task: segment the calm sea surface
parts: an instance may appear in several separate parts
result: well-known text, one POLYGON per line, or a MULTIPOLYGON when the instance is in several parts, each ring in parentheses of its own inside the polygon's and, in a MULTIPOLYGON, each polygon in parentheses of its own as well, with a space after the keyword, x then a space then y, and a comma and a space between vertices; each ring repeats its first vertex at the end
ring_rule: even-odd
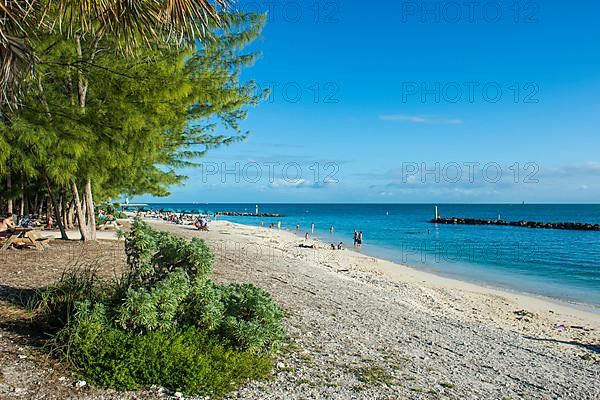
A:
MULTIPOLYGON (((414 204, 259 204, 259 212, 283 214, 282 218, 219 217, 233 222, 257 226, 262 222, 267 226, 280 220, 283 228, 294 231, 299 224, 301 235, 311 230, 311 223, 315 225, 314 235, 329 243, 344 242, 345 246, 352 247, 353 229, 363 231, 364 241, 362 251, 367 254, 390 260, 442 275, 496 287, 535 294, 600 307, 600 232, 548 230, 510 227, 433 225, 427 222, 434 217, 434 205, 414 204), (335 233, 329 232, 332 225, 335 233)), ((600 205, 481 205, 439 204, 440 216, 469 217, 491 219, 501 218, 510 221, 525 220, 547 222, 577 222, 600 223, 600 205)), ((151 204, 155 209, 255 212, 255 204, 165 204, 151 204)))

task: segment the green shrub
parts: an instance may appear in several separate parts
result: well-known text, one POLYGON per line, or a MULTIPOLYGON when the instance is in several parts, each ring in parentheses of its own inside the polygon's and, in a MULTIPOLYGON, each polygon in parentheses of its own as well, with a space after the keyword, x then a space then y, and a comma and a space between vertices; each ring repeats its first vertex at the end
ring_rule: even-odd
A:
POLYGON ((216 284, 211 281, 198 282, 192 288, 184 304, 182 315, 182 324, 193 326, 211 331, 216 331, 222 323, 224 317, 225 307, 222 300, 223 291, 222 286, 216 284))
POLYGON ((239 384, 249 380, 269 378, 273 360, 267 354, 258 354, 233 348, 207 333, 191 327, 180 330, 153 332, 143 335, 134 335, 119 329, 107 326, 106 311, 102 306, 92 306, 88 304, 82 306, 78 314, 78 323, 72 325, 60 334, 66 342, 64 354, 78 374, 92 384, 124 390, 131 390, 154 384, 159 384, 168 388, 190 394, 215 395, 220 396, 232 390, 239 384))
POLYGON ((83 301, 91 301, 93 302, 105 300, 111 289, 98 276, 95 268, 90 266, 86 267, 78 266, 63 273, 57 285, 39 290, 38 290, 28 306, 28 308, 36 313, 38 322, 44 325, 45 329, 52 331, 56 331, 64 327, 69 321, 74 312, 77 303, 83 301))
POLYGON ((130 232, 126 234, 126 241, 125 250, 127 257, 127 263, 130 269, 128 274, 127 285, 142 285, 145 279, 153 274, 153 270, 151 260, 156 251, 156 234, 147 224, 136 218, 132 224, 130 232))
POLYGON ((222 286, 209 281, 194 287, 185 303, 183 313, 184 323, 211 331, 217 331, 220 336, 241 349, 257 352, 264 351, 272 351, 283 337, 283 314, 280 308, 274 303, 270 294, 261 289, 249 284, 222 286))
POLYGON ((166 278, 168 274, 178 269, 183 270, 191 280, 201 279, 206 280, 212 271, 213 255, 202 239, 195 238, 190 241, 165 232, 159 232, 152 229, 148 224, 136 219, 132 225, 131 232, 126 235, 126 250, 130 271, 127 281, 129 287, 139 287, 150 286, 166 278))
POLYGON ((179 269, 170 274, 150 288, 129 289, 121 304, 117 306, 116 315, 116 324, 122 328, 129 331, 142 333, 155 330, 166 330, 175 328, 181 304, 188 294, 190 289, 189 278, 183 270, 179 269))
POLYGON ((155 280, 161 280, 168 274, 177 269, 182 269, 188 276, 192 280, 207 280, 212 270, 212 254, 202 239, 195 238, 190 241, 175 236, 167 233, 157 235, 157 251, 152 259, 154 267, 154 273, 152 277, 155 280))
POLYGON ((209 280, 213 257, 205 243, 199 239, 187 241, 170 234, 152 230, 148 225, 136 220, 126 239, 126 250, 129 269, 121 280, 107 284, 100 281, 92 269, 80 269, 66 273, 56 287, 44 290, 39 297, 37 308, 45 321, 60 329, 53 339, 53 349, 89 382, 121 389, 131 389, 146 385, 157 384, 192 394, 223 394, 245 380, 267 377, 272 365, 270 354, 283 338, 283 314, 268 293, 249 284, 222 286, 209 280))
POLYGON ((270 294, 261 289, 249 284, 233 284, 224 288, 223 301, 225 308, 225 317, 220 329, 222 335, 242 348, 254 351, 265 350, 272 350, 281 340, 284 334, 282 321, 283 314, 280 308, 274 303, 270 294))

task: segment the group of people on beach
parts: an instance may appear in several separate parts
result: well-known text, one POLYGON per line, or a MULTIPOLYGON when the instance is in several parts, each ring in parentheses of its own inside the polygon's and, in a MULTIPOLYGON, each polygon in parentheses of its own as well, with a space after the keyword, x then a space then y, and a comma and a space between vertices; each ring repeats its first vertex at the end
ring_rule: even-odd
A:
POLYGON ((149 218, 161 220, 178 225, 190 225, 199 230, 208 231, 208 225, 210 221, 210 215, 186 213, 181 213, 169 211, 157 211, 153 210, 151 211, 138 211, 133 215, 129 216, 137 216, 143 218, 149 218))
POLYGON ((208 220, 205 216, 201 216, 198 218, 196 218, 193 224, 196 229, 204 231, 208 231, 208 220))
MULTIPOLYGON (((363 232, 358 230, 354 229, 353 239, 354 247, 361 248, 363 240, 363 232)), ((310 239, 310 235, 307 231, 304 236, 304 243, 301 244, 300 247, 305 248, 315 248, 315 245, 307 246, 306 244, 310 239)), ((330 245, 330 250, 343 250, 343 242, 339 242, 338 244, 332 243, 330 245)), ((335 230, 334 226, 332 225, 329 230, 332 235, 334 234, 335 230)), ((311 225, 311 232, 314 233, 315 224, 313 222, 311 225)), ((297 233, 300 229, 300 226, 301 225, 297 224, 296 229, 297 233)))
POLYGON ((355 228, 354 233, 354 246, 360 248, 362 245, 363 237, 363 233, 362 231, 358 232, 355 228))

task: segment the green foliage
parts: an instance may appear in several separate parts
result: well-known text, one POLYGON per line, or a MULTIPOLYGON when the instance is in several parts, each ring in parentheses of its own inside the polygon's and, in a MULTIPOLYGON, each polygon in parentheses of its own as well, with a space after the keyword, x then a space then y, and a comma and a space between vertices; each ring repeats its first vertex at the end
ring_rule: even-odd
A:
POLYGON ((99 279, 95 269, 91 267, 77 267, 63 273, 57 285, 44 289, 38 291, 29 304, 29 308, 36 313, 39 321, 48 329, 52 331, 58 330, 68 324, 70 318, 75 312, 76 305, 80 302, 84 301, 99 302, 106 300, 107 294, 110 290, 104 282, 99 279))
MULTIPOLYGON (((211 28, 211 40, 201 43, 186 41, 179 46, 169 46, 158 38, 147 41, 126 58, 117 50, 128 44, 113 35, 97 31, 66 37, 58 32, 44 30, 31 37, 31 48, 39 57, 35 78, 27 83, 27 91, 19 101, 20 106, 0 114, 0 186, 4 186, 9 174, 26 180, 23 191, 30 197, 44 193, 47 183, 58 199, 66 189, 65 203, 72 201, 71 182, 80 186, 89 180, 93 182, 94 200, 100 201, 126 194, 137 195, 148 193, 159 196, 168 195, 170 186, 183 183, 186 177, 179 172, 182 168, 198 165, 200 158, 210 149, 244 140, 249 134, 240 127, 249 109, 264 98, 253 81, 241 80, 241 71, 254 62, 258 54, 242 50, 244 46, 259 35, 265 19, 261 15, 236 13, 222 16, 223 25, 211 28)), ((15 193, 8 191, 4 197, 19 198, 22 194, 20 188, 15 193)))
POLYGON ((186 324, 193 325, 211 331, 215 331, 223 338, 240 348, 256 352, 271 351, 280 343, 284 335, 282 322, 283 316, 281 310, 273 301, 269 293, 250 284, 221 286, 209 281, 193 287, 185 303, 183 317, 186 324))
POLYGON ((222 287, 210 281, 200 282, 193 286, 183 308, 183 318, 182 322, 186 325, 195 326, 202 329, 215 332, 219 327, 223 320, 225 312, 225 306, 222 300, 222 296, 223 292, 222 287))
POLYGON ((223 301, 225 308, 225 317, 221 325, 220 330, 223 336, 231 340, 242 348, 258 351, 264 349, 273 349, 281 340, 284 334, 282 325, 283 315, 279 307, 274 303, 270 294, 261 289, 249 284, 233 284, 224 288, 223 301))
POLYGON ((212 271, 212 264, 213 256, 208 247, 201 239, 195 238, 189 241, 168 233, 155 231, 147 224, 137 218, 133 223, 131 231, 127 236, 126 251, 131 269, 128 279, 129 288, 148 287, 164 279, 173 271, 180 269, 186 274, 191 281, 200 280, 206 280, 212 271))
POLYGON ((175 328, 181 303, 188 295, 190 286, 188 276, 182 269, 177 269, 148 289, 147 288, 129 289, 123 302, 116 310, 116 324, 127 331, 136 332, 163 331, 175 328))
POLYGON ((219 285, 207 279, 212 267, 213 255, 202 240, 187 241, 168 233, 156 231, 137 219, 126 237, 129 270, 123 278, 109 285, 100 280, 92 270, 81 269, 65 274, 57 286, 40 293, 38 308, 43 322, 61 330, 53 338, 54 350, 89 382, 127 390, 154 383, 193 394, 223 394, 245 380, 267 377, 271 368, 270 355, 283 338, 283 314, 267 292, 248 284, 219 285))
POLYGON ((251 379, 263 379, 269 377, 272 366, 271 358, 267 355, 261 355, 232 348, 210 335, 195 328, 188 327, 180 331, 173 330, 161 332, 153 332, 139 336, 111 327, 106 316, 106 310, 101 306, 92 307, 87 303, 82 303, 78 311, 78 324, 71 326, 61 333, 65 338, 66 358, 80 375, 92 384, 120 389, 134 389, 155 384, 159 384, 185 393, 209 395, 222 395, 234 389, 236 385, 251 379))

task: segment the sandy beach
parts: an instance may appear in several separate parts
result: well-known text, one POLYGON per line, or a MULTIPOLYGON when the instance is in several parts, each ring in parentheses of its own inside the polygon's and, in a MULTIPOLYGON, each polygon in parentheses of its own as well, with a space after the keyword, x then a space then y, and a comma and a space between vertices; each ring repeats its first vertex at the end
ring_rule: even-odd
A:
POLYGON ((211 223, 211 232, 198 232, 185 227, 159 223, 154 226, 185 236, 204 238, 216 254, 215 279, 225 282, 236 281, 252 282, 270 291, 286 313, 286 324, 289 340, 278 361, 275 380, 265 383, 253 383, 234 394, 231 398, 264 399, 315 398, 364 399, 430 398, 551 398, 594 399, 600 396, 600 315, 535 297, 505 292, 441 277, 347 250, 333 252, 325 242, 318 250, 298 248, 303 241, 293 233, 219 221, 211 223))
MULTIPOLYGON (((287 338, 275 361, 274 377, 271 381, 249 383, 229 396, 233 399, 409 399, 432 398, 463 399, 551 399, 596 399, 600 394, 600 315, 541 298, 501 291, 441 277, 348 250, 332 251, 327 243, 305 242, 291 232, 235 224, 223 221, 211 222, 210 232, 200 232, 190 227, 149 220, 154 227, 189 238, 202 237, 215 252, 214 279, 220 282, 251 282, 269 291, 284 310, 287 338), (299 243, 320 246, 316 249, 299 248, 299 243)), ((0 322, 0 397, 101 399, 166 398, 168 394, 156 389, 125 393, 88 387, 75 388, 76 377, 36 348, 37 334, 26 329, 27 315, 16 304, 16 299, 32 289, 56 281, 65 267, 92 260, 102 267, 100 272, 107 277, 116 276, 124 267, 123 242, 106 233, 104 239, 94 244, 56 241, 46 253, 11 251, 11 261, 3 271, 0 322)))

